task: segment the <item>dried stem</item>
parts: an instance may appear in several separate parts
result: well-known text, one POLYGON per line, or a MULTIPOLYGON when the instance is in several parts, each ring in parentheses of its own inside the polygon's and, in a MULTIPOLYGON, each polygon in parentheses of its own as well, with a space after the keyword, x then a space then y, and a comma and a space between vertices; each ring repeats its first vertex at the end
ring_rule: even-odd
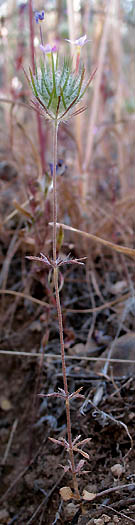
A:
MULTIPOLYGON (((56 266, 54 269, 54 280, 56 299, 57 311, 59 326, 59 330, 61 350, 61 354, 62 368, 64 388, 65 393, 66 397, 66 407, 67 429, 69 449, 69 454, 72 470, 73 483, 75 495, 76 499, 80 499, 80 498, 76 476, 74 458, 72 441, 71 424, 70 411, 69 396, 67 380, 66 372, 65 355, 64 347, 63 324, 61 308, 59 292, 58 279, 58 269, 56 266)), ((53 133, 54 131, 53 139, 53 260, 56 265, 56 234, 57 212, 57 204, 56 181, 56 173, 57 151, 57 142, 58 124, 57 119, 53 125, 53 133)))
MULTIPOLYGON (((88 169, 91 161, 92 155, 94 136, 93 130, 96 123, 97 116, 98 112, 100 97, 100 86, 104 64, 104 60, 106 49, 109 32, 110 26, 110 22, 112 14, 113 7, 115 0, 112 0, 112 2, 108 3, 108 7, 106 12, 106 16, 103 28, 102 38, 101 39, 98 58, 98 65, 96 77, 95 82, 93 98, 92 109, 90 113, 90 118, 88 128, 86 146, 86 150, 84 158, 84 165, 83 167, 85 176, 84 178, 84 182, 83 195, 85 199, 87 194, 87 193, 90 182, 89 181, 89 176, 88 169)), ((91 180, 92 178, 92 172, 91 174, 91 180)))
MULTIPOLYGON (((29 0, 29 18, 30 36, 30 43, 31 61, 32 69, 33 73, 35 73, 35 69, 34 52, 34 34, 33 19, 32 0, 29 0)), ((41 117, 39 113, 39 111, 37 111, 37 121, 38 133, 40 149, 40 154, 41 158, 42 168, 43 174, 45 170, 44 145, 44 135, 42 127, 41 117)))
MULTIPOLYGON (((82 120, 80 114, 75 120, 75 134, 77 146, 77 151, 78 155, 77 160, 77 164, 75 168, 79 174, 79 191, 81 196, 83 195, 82 186, 82 137, 81 139, 82 131, 82 120)), ((69 37, 71 41, 75 41, 76 35, 76 22, 73 4, 73 0, 67 0, 67 11, 68 19, 69 37)), ((73 64, 75 68, 75 56, 76 58, 75 48, 74 44, 71 44, 70 47, 71 56, 73 60, 73 64)))
POLYGON ((32 0, 29 0, 29 19, 30 35, 30 46, 31 58, 31 62, 33 73, 35 72, 35 68, 34 55, 34 36, 33 19, 33 15, 32 4, 32 0))

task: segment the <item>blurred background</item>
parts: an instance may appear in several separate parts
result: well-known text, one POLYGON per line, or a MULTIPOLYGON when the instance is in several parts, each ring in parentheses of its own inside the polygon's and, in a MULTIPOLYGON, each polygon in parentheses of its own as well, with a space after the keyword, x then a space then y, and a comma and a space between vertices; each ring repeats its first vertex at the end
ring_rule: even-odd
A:
MULTIPOLYGON (((0 7, 0 167, 1 205, 0 209, 1 231, 9 237, 17 227, 26 251, 50 250, 48 224, 52 217, 50 181, 50 164, 52 160, 52 126, 40 115, 31 109, 32 94, 26 77, 29 73, 29 65, 33 68, 33 60, 40 61, 40 24, 36 24, 34 14, 37 10, 42 11, 45 7, 45 19, 41 22, 44 43, 57 44, 61 62, 64 55, 72 56, 74 65, 76 50, 75 46, 68 43, 64 39, 74 40, 85 34, 90 41, 81 49, 81 60, 85 67, 85 73, 87 80, 96 71, 84 100, 86 110, 68 122, 60 125, 58 135, 58 162, 62 168, 58 174, 58 218, 69 226, 72 226, 120 244, 134 247, 134 196, 135 184, 134 175, 135 153, 135 95, 134 91, 135 79, 135 41, 134 37, 135 21, 135 6, 133 0, 61 0, 47 0, 46 2, 26 0, 0 0, 0 7), (38 243, 35 224, 32 219, 35 215, 38 232, 38 243)), ((71 232, 66 234, 66 243, 73 240, 71 232)), ((77 239, 77 253, 82 253, 82 247, 77 239)), ((93 247, 98 251, 98 245, 93 247)))

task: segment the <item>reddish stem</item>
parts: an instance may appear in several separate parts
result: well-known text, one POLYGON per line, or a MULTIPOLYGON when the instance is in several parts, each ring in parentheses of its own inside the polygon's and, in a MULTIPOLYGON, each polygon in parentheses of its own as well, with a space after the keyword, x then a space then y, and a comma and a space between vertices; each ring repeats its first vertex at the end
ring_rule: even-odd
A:
MULTIPOLYGON (((69 449, 69 454, 72 472, 73 484, 75 493, 75 497, 79 500, 80 498, 77 481, 75 469, 74 457, 72 441, 71 425, 70 408, 68 387, 67 380, 66 372, 65 355, 64 343, 63 326, 63 322, 61 308, 59 292, 58 279, 58 270, 57 265, 54 269, 54 279, 56 298, 57 312, 59 325, 59 329, 61 352, 62 369, 63 377, 64 389, 66 396, 66 407, 67 429, 69 449)), ((57 212, 57 199, 56 178, 56 174, 57 152, 57 141, 58 125, 57 120, 54 124, 53 134, 53 260, 56 266, 56 259, 57 255, 56 250, 56 234, 57 212)))
POLYGON ((35 73, 35 69, 34 54, 34 32, 33 15, 32 4, 32 0, 29 0, 29 19, 30 35, 30 47, 31 57, 31 61, 32 69, 33 73, 35 73))
POLYGON ((77 53, 76 64, 76 71, 75 69, 76 75, 78 73, 79 69, 80 56, 80 52, 77 53))

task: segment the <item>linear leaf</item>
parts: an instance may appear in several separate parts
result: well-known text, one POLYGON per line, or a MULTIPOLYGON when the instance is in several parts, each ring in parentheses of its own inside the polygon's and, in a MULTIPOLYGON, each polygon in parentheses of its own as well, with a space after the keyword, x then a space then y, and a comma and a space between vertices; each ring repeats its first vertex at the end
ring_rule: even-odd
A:
POLYGON ((56 89, 55 75, 54 62, 53 53, 51 53, 52 67, 53 82, 53 86, 54 94, 55 98, 57 96, 56 89))
POLYGON ((33 75, 31 69, 32 68, 29 68, 31 80, 34 92, 36 97, 38 97, 38 92, 37 92, 34 80, 33 75))
POLYGON ((63 90, 61 87, 61 94, 63 105, 66 111, 67 108, 64 97, 63 90))

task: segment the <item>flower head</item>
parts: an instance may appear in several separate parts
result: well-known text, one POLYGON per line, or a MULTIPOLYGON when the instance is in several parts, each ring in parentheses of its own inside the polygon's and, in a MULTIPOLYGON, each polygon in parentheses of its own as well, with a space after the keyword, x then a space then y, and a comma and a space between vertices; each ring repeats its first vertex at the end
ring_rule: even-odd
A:
POLYGON ((81 48, 88 42, 90 41, 87 39, 87 35, 85 33, 85 35, 74 41, 68 39, 64 39, 69 43, 75 45, 77 49, 76 68, 76 73, 78 73, 79 68, 80 58, 81 48))
POLYGON ((72 44, 81 48, 82 47, 88 42, 90 41, 87 39, 87 35, 85 33, 85 35, 74 41, 67 39, 65 39, 66 41, 72 44))
MULTIPOLYGON (((80 101, 92 80, 95 73, 95 71, 87 82, 85 80, 85 70, 84 66, 77 72, 72 70, 72 60, 68 59, 64 59, 63 66, 59 66, 58 53, 56 62, 55 63, 53 51, 56 49, 54 45, 53 49, 47 45, 45 48, 42 44, 40 48, 46 50, 44 51, 48 56, 48 60, 44 62, 45 61, 40 60, 40 70, 35 66, 35 74, 33 74, 30 68, 30 82, 34 95, 47 119, 51 119, 58 123, 63 120, 67 120, 72 115, 76 115, 87 108, 83 107, 76 110, 75 106, 80 101)), ((33 100, 33 104, 36 104, 36 111, 37 109, 37 104, 33 100)))
POLYGON ((45 54, 51 54, 49 53, 57 52, 57 46, 55 45, 51 47, 52 46, 48 44, 45 46, 44 47, 41 43, 40 48, 43 52, 45 54))
MULTIPOLYGON (((62 159, 58 159, 58 163, 56 165, 56 174, 59 175, 63 175, 65 172, 67 168, 67 167, 62 159)), ((49 164, 50 172, 51 176, 53 176, 53 163, 50 162, 49 164)))
POLYGON ((44 20, 44 11, 41 12, 37 11, 34 13, 36 23, 38 24, 38 22, 44 20))

